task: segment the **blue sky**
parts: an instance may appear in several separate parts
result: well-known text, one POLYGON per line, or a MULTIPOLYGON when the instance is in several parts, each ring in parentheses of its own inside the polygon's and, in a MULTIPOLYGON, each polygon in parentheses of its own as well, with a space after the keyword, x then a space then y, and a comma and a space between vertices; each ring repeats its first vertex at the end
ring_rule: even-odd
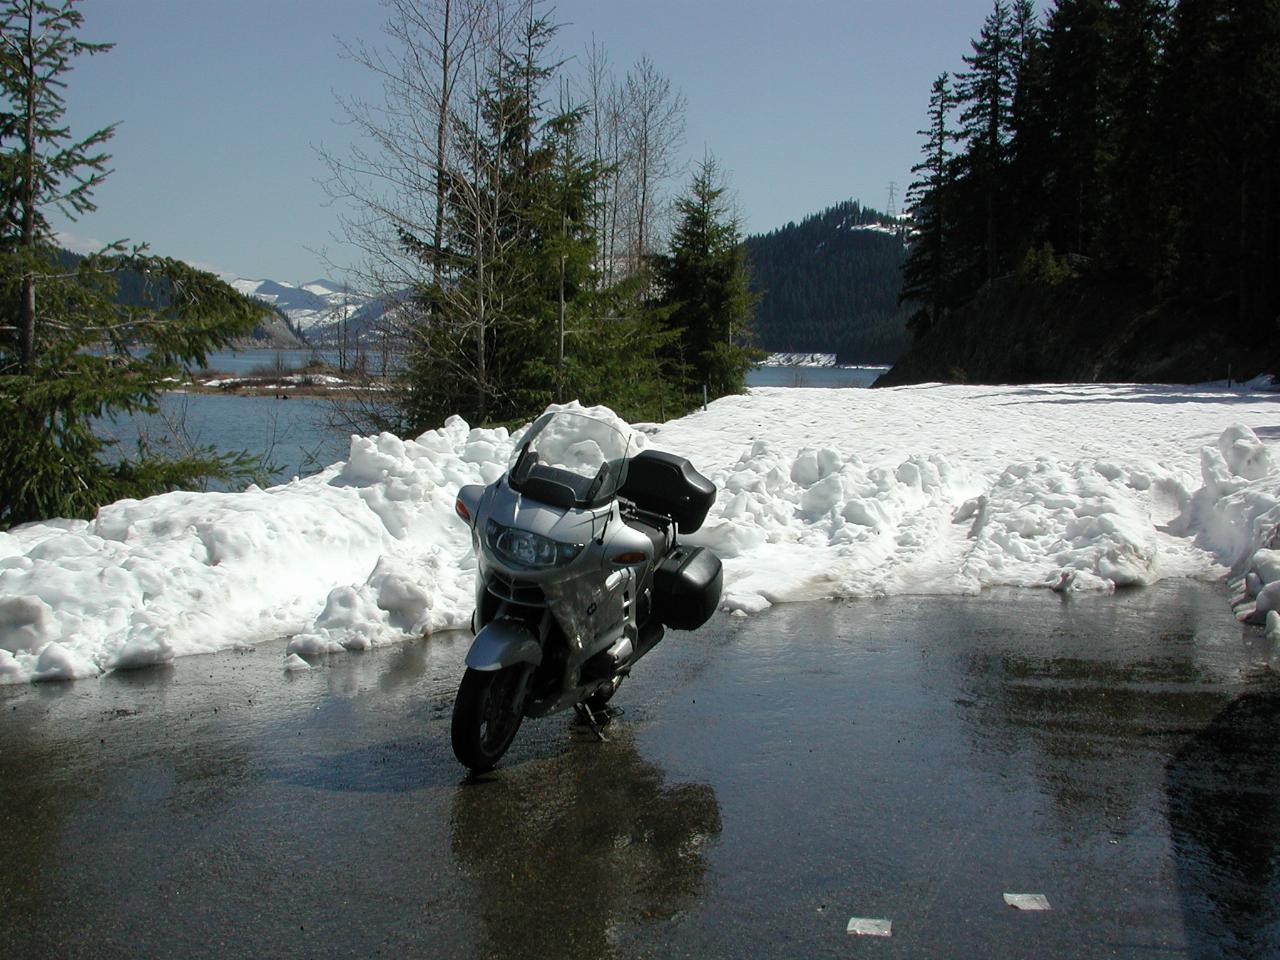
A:
MULTIPOLYGON (((78 135, 117 120, 121 124, 111 146, 114 173, 96 194, 99 210, 74 224, 54 221, 83 248, 95 241, 147 241, 154 251, 238 276, 298 282, 336 274, 314 250, 341 264, 353 257, 335 237, 338 217, 317 181, 326 173, 313 148, 321 144, 339 151, 350 139, 334 94, 376 96, 372 78, 339 56, 339 37, 378 42, 384 10, 373 0, 83 0, 86 38, 117 43, 112 52, 79 60, 68 80, 69 121, 78 135)), ((579 56, 593 35, 605 47, 619 75, 645 53, 688 99, 685 154, 691 161, 710 149, 726 169, 748 232, 767 231, 849 197, 883 209, 890 180, 898 183, 899 202, 917 158, 930 83, 941 70, 956 70, 992 4, 989 0, 561 0, 554 5, 563 55, 579 56)))

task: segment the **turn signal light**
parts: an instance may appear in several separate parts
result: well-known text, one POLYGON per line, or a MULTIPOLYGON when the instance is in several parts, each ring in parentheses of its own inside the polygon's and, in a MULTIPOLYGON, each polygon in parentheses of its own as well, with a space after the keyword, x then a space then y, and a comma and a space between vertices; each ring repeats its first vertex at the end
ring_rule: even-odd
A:
POLYGON ((455 511, 459 517, 468 523, 471 523, 471 516, 467 508, 460 497, 455 500, 455 511))
POLYGON ((637 551, 630 551, 615 555, 610 559, 614 564, 623 565, 631 565, 645 561, 645 553, 637 551))

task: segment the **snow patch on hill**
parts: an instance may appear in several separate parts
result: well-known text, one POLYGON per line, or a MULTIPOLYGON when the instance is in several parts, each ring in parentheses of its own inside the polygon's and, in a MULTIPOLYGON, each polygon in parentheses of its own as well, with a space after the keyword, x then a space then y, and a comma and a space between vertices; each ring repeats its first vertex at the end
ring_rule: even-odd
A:
POLYGON ((349 318, 370 302, 368 298, 343 289, 339 284, 322 279, 299 285, 271 280, 236 279, 230 284, 240 293, 256 298, 281 310, 295 327, 305 332, 316 327, 330 325, 349 318))

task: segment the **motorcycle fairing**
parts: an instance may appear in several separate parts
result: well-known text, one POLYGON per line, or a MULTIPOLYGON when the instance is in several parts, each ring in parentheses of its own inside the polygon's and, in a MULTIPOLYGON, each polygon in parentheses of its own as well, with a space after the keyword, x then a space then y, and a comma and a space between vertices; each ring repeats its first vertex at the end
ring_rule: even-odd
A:
POLYGON ((466 657, 466 666, 477 671, 494 671, 524 663, 536 667, 542 661, 542 649, 533 630, 525 623, 503 617, 486 624, 475 637, 466 657))

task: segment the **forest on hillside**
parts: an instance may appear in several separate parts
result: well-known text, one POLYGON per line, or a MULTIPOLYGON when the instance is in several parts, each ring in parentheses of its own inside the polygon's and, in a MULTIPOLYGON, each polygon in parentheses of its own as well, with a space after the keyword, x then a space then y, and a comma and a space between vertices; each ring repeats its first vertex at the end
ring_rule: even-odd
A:
POLYGON ((1280 305, 1280 19, 1280 3, 1219 0, 1055 0, 1042 18, 1030 0, 996 0, 958 74, 939 74, 929 97, 923 152, 909 196, 918 233, 905 268, 903 297, 919 304, 912 317, 913 348, 893 372, 895 382, 924 379, 1020 380, 1045 376, 1163 378, 1254 374, 1276 359, 1280 305), (1087 302, 1102 315, 1080 316, 1077 308, 1087 302))
POLYGON ((892 362, 905 349, 907 308, 899 305, 901 270, 907 254, 900 223, 851 199, 769 233, 747 237, 745 243, 753 290, 758 296, 754 326, 759 346, 770 351, 835 353, 841 362, 892 362))

